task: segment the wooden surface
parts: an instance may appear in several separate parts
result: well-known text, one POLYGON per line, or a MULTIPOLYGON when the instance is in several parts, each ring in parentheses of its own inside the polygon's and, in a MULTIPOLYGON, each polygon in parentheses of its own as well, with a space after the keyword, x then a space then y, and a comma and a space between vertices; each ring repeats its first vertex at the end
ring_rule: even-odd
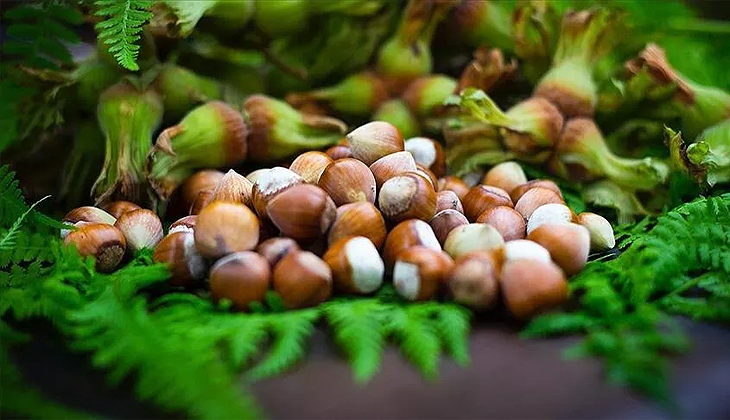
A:
MULTIPOLYGON (((522 340, 517 337, 515 328, 499 324, 481 323, 476 325, 470 343, 472 362, 468 368, 461 368, 445 358, 442 363, 439 378, 432 382, 426 381, 404 361, 394 348, 387 349, 380 372, 365 386, 354 385, 349 368, 323 329, 313 337, 307 361, 289 374, 257 383, 253 390, 269 419, 330 418, 334 419, 375 418, 447 419, 481 418, 671 418, 656 405, 622 388, 609 385, 602 379, 600 363, 594 359, 563 360, 560 353, 575 339, 522 340)), ((61 402, 112 418, 147 418, 164 416, 148 405, 135 402, 130 381, 115 389, 108 389, 101 373, 89 368, 86 356, 65 353, 51 340, 44 340, 16 349, 15 359, 28 379, 61 402)), ((673 366, 673 388, 682 409, 681 418, 730 418, 730 330, 683 321, 694 342, 694 350, 686 356, 677 358, 673 366)))

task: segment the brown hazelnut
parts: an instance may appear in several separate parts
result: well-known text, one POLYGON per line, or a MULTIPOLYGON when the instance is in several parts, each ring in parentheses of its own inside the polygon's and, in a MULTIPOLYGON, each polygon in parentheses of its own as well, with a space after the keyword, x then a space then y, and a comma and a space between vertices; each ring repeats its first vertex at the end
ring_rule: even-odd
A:
POLYGON ((536 187, 529 190, 519 198, 514 207, 525 219, 529 220, 533 212, 543 205, 553 203, 564 204, 562 197, 549 189, 540 187, 536 187))
POLYGON ((444 190, 437 193, 436 198, 436 207, 435 212, 437 213, 443 210, 452 209, 450 210, 455 210, 463 214, 463 209, 462 204, 460 200, 456 194, 452 191, 448 190, 444 190))
MULTIPOLYGON (((79 222, 94 223, 99 223, 112 225, 116 222, 116 218, 107 212, 99 208, 91 206, 82 206, 84 207, 79 207, 72 210, 63 218, 63 222, 73 225, 79 222)), ((61 237, 65 238, 70 231, 65 229, 61 231, 61 237)))
POLYGON ((438 192, 447 190, 456 193, 460 200, 464 201, 463 200, 466 195, 469 192, 469 188, 465 182, 459 178, 452 176, 441 177, 437 182, 437 188, 438 192))
POLYGON ((398 152, 383 157, 372 164, 369 167, 376 181, 377 188, 380 188, 384 182, 398 175, 408 172, 415 172, 417 169, 415 162, 411 154, 407 152, 398 152))
POLYGON ((257 246, 256 251, 267 260, 270 266, 273 267, 285 256, 292 251, 298 251, 300 249, 296 241, 290 238, 282 237, 273 237, 262 242, 257 246))
POLYGON ((383 251, 383 256, 388 272, 392 269, 396 257, 400 252, 413 246, 423 246, 435 250, 441 250, 441 247, 431 227, 425 222, 421 220, 411 219, 400 223, 393 228, 387 235, 383 251))
POLYGON ((568 286, 563 273, 560 268, 551 262, 527 259, 519 259, 505 263, 500 274, 500 286, 506 307, 518 319, 528 319, 537 314, 560 306, 568 300, 568 286))
POLYGON ((469 222, 463 214, 455 210, 447 209, 437 213, 429 223, 440 244, 443 245, 450 232, 456 227, 469 224, 469 222))
POLYGON ((560 266, 567 276, 571 276, 579 272, 586 265, 590 247, 590 236, 588 230, 582 226, 572 223, 567 224, 544 224, 537 228, 527 236, 527 239, 534 241, 541 245, 549 251, 552 259, 559 266, 560 266))
POLYGON ((163 229, 162 224, 156 213, 150 210, 142 208, 124 213, 118 218, 114 226, 121 231, 125 238, 127 245, 131 250, 136 251, 145 248, 154 249, 163 237, 163 229))
POLYGON ((411 153, 417 163, 422 165, 434 173, 436 177, 442 176, 445 171, 445 157, 442 146, 434 140, 426 137, 414 137, 405 141, 405 150, 411 153))
POLYGON ((233 170, 229 170, 223 177, 214 190, 211 201, 223 201, 243 204, 249 206, 251 205, 251 200, 253 184, 246 178, 233 170))
POLYGON ((115 201, 110 203, 106 206, 105 210, 115 218, 119 218, 123 214, 130 211, 140 209, 141 207, 134 203, 127 201, 115 201))
POLYGON ((464 254, 456 260, 447 282, 451 296, 457 302, 478 310, 488 309, 493 307, 499 295, 498 267, 491 253, 481 251, 464 254))
POLYGON ((500 188, 510 194, 515 188, 528 182, 525 174, 521 166, 515 162, 503 162, 491 168, 484 176, 482 180, 483 184, 500 188))
POLYGON ((190 215, 181 218, 176 221, 170 225, 168 233, 169 234, 182 231, 183 232, 189 232, 193 234, 196 223, 197 215, 190 215))
POLYGON ((259 240, 259 223, 255 214, 247 207, 241 204, 225 202, 213 202, 204 208, 198 215, 194 232, 195 244, 201 255, 208 258, 219 258, 234 252, 250 250, 256 246, 259 240))
POLYGON ((281 231, 283 235, 302 242, 309 242, 323 236, 327 231, 335 218, 336 212, 336 206, 330 197, 322 188, 309 184, 301 184, 289 188, 273 197, 268 203, 266 211, 270 220, 281 231))
POLYGON ((409 219, 419 219, 429 221, 434 216, 436 204, 436 194, 431 184, 422 176, 416 173, 406 173, 390 179, 383 184, 380 190, 378 198, 378 205, 385 219, 393 223, 409 219))
POLYGON ((224 175, 225 174, 217 170, 202 170, 195 173, 186 179, 180 187, 180 198, 182 199, 183 209, 191 209, 201 191, 208 191, 212 192, 220 182, 224 175))
POLYGON ((497 206, 485 210, 476 220, 477 223, 486 223, 496 228, 505 241, 509 241, 524 238, 526 234, 526 228, 525 221, 521 214, 511 207, 507 206, 497 206))
POLYGON ((194 286, 205 276, 207 269, 205 261, 201 255, 197 251, 195 244, 194 234, 190 232, 176 232, 165 236, 156 248, 153 254, 153 261, 167 265, 171 272, 170 284, 174 286, 190 287, 194 286))
POLYGON ((510 196, 513 202, 517 203, 524 194, 531 189, 539 187, 548 189, 554 192, 560 196, 561 200, 563 199, 562 193, 560 189, 554 181, 542 179, 536 179, 517 186, 510 192, 510 196))
POLYGON ((322 152, 316 151, 310 151, 301 154, 293 161, 289 167, 290 170, 301 176, 306 183, 317 184, 321 175, 324 170, 333 160, 330 156, 322 152))
POLYGON ((369 165, 384 156, 404 150, 404 140, 400 132, 396 127, 389 123, 381 121, 373 121, 357 128, 347 135, 347 144, 352 151, 353 157, 369 165))
POLYGON ((290 187, 304 183, 304 180, 297 174, 287 168, 279 167, 274 167, 261 174, 255 181, 252 191, 252 203, 258 215, 263 218, 268 217, 266 212, 268 203, 275 196, 290 187))
POLYGON ((492 207, 503 206, 513 207, 513 204, 508 194, 502 189, 485 185, 477 185, 470 189, 462 201, 464 213, 470 221, 474 222, 483 212, 492 207))
POLYGON ((445 285, 453 265, 453 260, 442 251, 419 246, 415 246, 404 250, 397 255, 393 270, 393 284, 399 295, 410 301, 421 301, 434 298, 445 285))
POLYGON ((328 193, 337 206, 349 203, 364 201, 374 203, 376 195, 376 182, 374 177, 368 166, 356 159, 349 158, 332 161, 323 171, 318 183, 318 185, 328 193))
POLYGON ((82 257, 93 256, 96 262, 96 270, 100 272, 107 273, 113 271, 123 259, 126 248, 126 241, 124 236, 120 230, 109 224, 87 222, 75 230, 69 232, 64 241, 66 245, 73 244, 82 257))
POLYGON ((367 294, 374 292, 382 285, 385 267, 377 249, 368 238, 361 236, 355 236, 341 239, 334 243, 322 257, 332 270, 335 288, 346 293, 367 294))
POLYGON ((418 173, 426 178, 431 184, 434 189, 435 190, 438 180, 434 173, 427 168, 422 165, 417 163, 416 165, 416 169, 414 172, 418 173))
POLYGON ((328 265, 313 253, 306 251, 294 251, 289 253, 278 262, 273 271, 273 289, 279 294, 287 308, 294 309, 317 305, 329 299, 332 293, 332 272, 328 265))
POLYGON ((209 278, 209 286, 213 299, 218 300, 226 298, 232 301, 235 308, 239 310, 248 310, 250 303, 263 301, 271 283, 271 272, 268 262, 259 254, 249 251, 242 251, 225 256, 216 262, 211 268, 209 278))
POLYGON ((189 215, 195 215, 199 214, 202 209, 213 201, 213 194, 214 194, 213 190, 205 190, 200 192, 198 196, 193 203, 189 211, 189 215))
POLYGON ((494 248, 500 248, 504 245, 504 240, 497 230, 491 225, 479 223, 473 223, 454 228, 449 234, 444 244, 444 251, 455 259, 470 252, 477 251, 487 251, 494 248))
POLYGON ((371 240, 376 248, 380 249, 384 242, 387 234, 385 221, 379 210, 373 204, 366 202, 352 203, 346 204, 337 208, 335 219, 330 228, 328 236, 328 244, 331 245, 343 238, 354 236, 363 236, 371 240))
POLYGON ((352 152, 349 146, 343 145, 335 145, 326 150, 326 154, 333 160, 335 160, 353 157, 352 152))
POLYGON ((613 229, 610 223, 603 217, 597 214, 588 212, 584 212, 577 216, 577 223, 585 227, 589 231, 591 246, 591 250, 595 252, 601 251, 613 248, 615 245, 615 238, 613 229))

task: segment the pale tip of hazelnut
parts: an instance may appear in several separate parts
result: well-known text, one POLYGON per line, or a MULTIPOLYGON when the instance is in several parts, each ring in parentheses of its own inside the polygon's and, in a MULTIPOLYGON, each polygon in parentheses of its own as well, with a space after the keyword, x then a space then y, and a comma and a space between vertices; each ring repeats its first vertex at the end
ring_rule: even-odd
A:
POLYGON ((527 259, 536 260, 544 262, 551 262, 551 257, 549 251, 539 244, 530 240, 521 239, 510 241, 505 243, 503 253, 503 257, 505 262, 523 259, 527 259))
POLYGON ((499 232, 491 225, 479 223, 472 223, 467 225, 459 226, 452 230, 449 234, 444 244, 444 251, 454 259, 473 251, 487 250, 502 247, 505 242, 499 232))
POLYGON ((573 213, 566 205, 558 203, 548 203, 537 208, 530 216, 527 222, 526 232, 528 235, 538 227, 545 224, 553 224, 570 223, 573 217, 573 213))
POLYGON ((393 283, 395 288, 399 295, 408 300, 413 301, 417 300, 421 282, 418 265, 416 264, 398 260, 395 264, 393 270, 393 283))
POLYGON ((520 185, 527 183, 527 178, 521 166, 515 162, 509 161, 507 162, 503 162, 491 168, 485 175, 482 181, 483 184, 497 187, 511 193, 514 188, 520 185))
POLYGON ((584 212, 578 216, 577 222, 588 230, 590 236, 591 250, 594 251, 601 251, 613 248, 615 245, 615 238, 613 229, 609 221, 596 213, 584 212))

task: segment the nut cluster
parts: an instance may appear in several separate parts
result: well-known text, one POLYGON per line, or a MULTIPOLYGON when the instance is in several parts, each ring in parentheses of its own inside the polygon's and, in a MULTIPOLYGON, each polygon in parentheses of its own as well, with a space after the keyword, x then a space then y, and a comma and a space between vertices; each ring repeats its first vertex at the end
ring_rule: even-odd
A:
POLYGON ((205 170, 194 175, 179 188, 190 214, 172 223, 166 237, 155 213, 127 202, 112 203, 106 210, 83 206, 70 212, 64 220, 73 225, 65 240, 75 245, 83 255, 95 256, 99 271, 111 271, 122 262, 127 249, 154 248, 153 260, 170 266, 172 287, 208 287, 214 300, 228 299, 237 310, 248 310, 251 303, 262 301, 270 289, 278 293, 286 307, 294 309, 320 304, 335 294, 374 294, 390 275, 396 292, 405 300, 417 301, 446 297, 478 310, 493 308, 500 300, 515 317, 526 318, 564 303, 568 297, 567 277, 578 273, 587 262, 589 252, 611 248, 615 244, 610 223, 595 213, 574 214, 565 203, 560 189, 550 180, 528 180, 518 163, 510 162, 497 165, 484 175, 471 173, 469 181, 446 175, 442 147, 437 141, 421 137, 404 140, 397 128, 388 123, 376 121, 359 127, 346 136, 346 141, 324 152, 308 151, 296 157, 288 168, 280 166, 256 170, 245 177, 230 169, 227 173, 205 170))

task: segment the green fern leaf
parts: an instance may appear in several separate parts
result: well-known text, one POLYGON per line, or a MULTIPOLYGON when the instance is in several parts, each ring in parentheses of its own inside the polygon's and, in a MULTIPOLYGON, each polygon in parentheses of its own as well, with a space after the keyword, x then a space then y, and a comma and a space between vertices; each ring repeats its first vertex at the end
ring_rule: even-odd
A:
MULTIPOLYGON (((37 201, 26 210, 13 224, 8 231, 4 234, 0 240, 0 253, 8 250, 15 245, 15 242, 18 236, 19 230, 21 225, 28 215, 32 212, 34 208, 44 200, 50 196, 46 196, 37 201)), ((0 268, 4 265, 2 262, 2 257, 0 257, 0 268)))
POLYGON ((440 304, 438 310, 434 313, 437 330, 445 349, 459 365, 464 366, 469 363, 468 338, 470 329, 470 322, 471 312, 465 308, 457 305, 445 304, 440 304))
POLYGON ((427 321, 431 313, 418 305, 400 307, 393 313, 387 328, 399 344, 402 353, 409 360, 428 378, 435 378, 441 353, 441 342, 435 326, 427 321))
POLYGON ((149 10, 153 2, 148 0, 96 0, 94 4, 98 9, 96 15, 107 19, 96 24, 96 28, 99 33, 99 40, 108 46, 109 51, 117 60, 120 66, 132 71, 138 71, 139 67, 136 61, 140 47, 136 43, 140 38, 139 34, 143 26, 153 15, 149 10))

